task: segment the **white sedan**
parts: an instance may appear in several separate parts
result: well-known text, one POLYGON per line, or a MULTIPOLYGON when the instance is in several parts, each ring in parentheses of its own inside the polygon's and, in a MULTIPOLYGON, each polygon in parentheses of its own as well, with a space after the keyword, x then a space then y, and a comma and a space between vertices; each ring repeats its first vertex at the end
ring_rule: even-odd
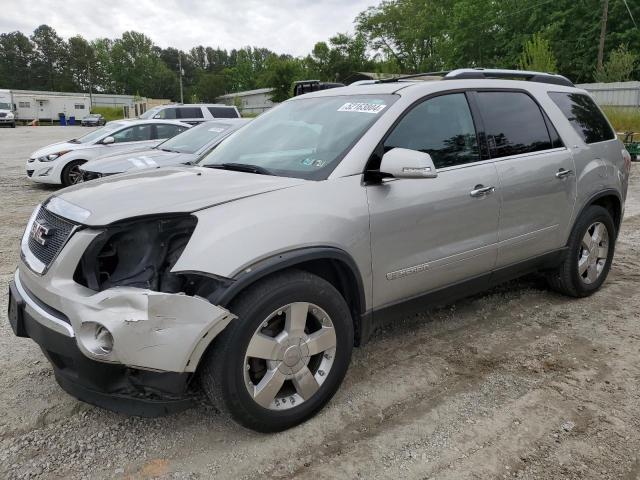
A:
POLYGON ((188 129, 191 125, 179 121, 167 120, 121 120, 107 123, 106 125, 79 138, 53 144, 33 152, 30 156, 26 165, 27 176, 35 182, 67 186, 77 183, 81 175, 79 166, 86 162, 102 156, 150 148, 188 129))

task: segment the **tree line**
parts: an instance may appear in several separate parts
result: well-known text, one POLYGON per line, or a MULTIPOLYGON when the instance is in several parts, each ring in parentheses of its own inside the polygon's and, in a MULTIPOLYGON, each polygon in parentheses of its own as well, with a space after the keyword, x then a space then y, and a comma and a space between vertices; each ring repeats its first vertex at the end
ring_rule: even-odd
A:
POLYGON ((0 88, 88 92, 90 84, 94 92, 127 94, 179 100, 179 62, 182 66, 185 101, 211 102, 224 93, 267 87, 274 87, 273 100, 280 101, 290 96, 292 81, 311 78, 329 81, 344 81, 354 72, 407 73, 438 71, 463 67, 528 68, 561 73, 577 83, 593 81, 621 81, 640 78, 640 31, 632 17, 640 19, 640 3, 610 0, 608 4, 603 65, 597 67, 598 47, 601 33, 603 0, 440 0, 384 0, 359 14, 354 21, 354 34, 339 34, 317 43, 308 55, 301 57, 279 54, 266 48, 250 47, 229 50, 200 45, 183 52, 173 47, 161 48, 143 33, 130 31, 115 39, 103 38, 88 40, 79 35, 64 40, 49 25, 41 25, 29 36, 17 31, 0 34, 0 88))

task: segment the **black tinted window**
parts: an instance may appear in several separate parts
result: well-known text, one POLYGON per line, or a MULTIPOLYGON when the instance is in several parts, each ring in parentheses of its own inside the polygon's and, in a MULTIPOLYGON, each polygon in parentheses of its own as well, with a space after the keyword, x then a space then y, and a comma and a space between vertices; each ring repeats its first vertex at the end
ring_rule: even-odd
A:
POLYGON ((586 143, 592 143, 614 139, 615 135, 605 118, 593 100, 588 96, 583 94, 562 92, 549 92, 551 98, 561 110, 570 122, 573 127, 586 143))
POLYGON ((436 167, 441 168, 480 160, 477 139, 473 121, 466 98, 464 94, 450 94, 436 97, 421 103, 411 110, 398 124, 385 142, 384 146, 385 152, 396 147, 418 150, 430 154, 436 167))
POLYGON ((552 148, 551 140, 541 110, 534 100, 525 93, 515 92, 478 92, 478 99, 485 126, 485 130, 491 154, 493 158, 538 151, 552 148))
POLYGON ((231 107, 208 107, 209 112, 211 113, 214 118, 240 118, 235 108, 231 107))
POLYGON ((179 113, 179 118, 186 119, 203 118, 202 111, 200 107, 182 107, 178 109, 179 113))

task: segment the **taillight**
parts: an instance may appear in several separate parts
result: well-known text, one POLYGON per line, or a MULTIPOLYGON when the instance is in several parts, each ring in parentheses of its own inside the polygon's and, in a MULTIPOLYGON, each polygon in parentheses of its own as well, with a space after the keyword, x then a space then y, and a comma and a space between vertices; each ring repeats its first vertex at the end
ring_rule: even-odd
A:
POLYGON ((622 154, 624 162, 624 167, 626 174, 630 174, 631 164, 631 156, 629 152, 625 149, 622 149, 622 154))

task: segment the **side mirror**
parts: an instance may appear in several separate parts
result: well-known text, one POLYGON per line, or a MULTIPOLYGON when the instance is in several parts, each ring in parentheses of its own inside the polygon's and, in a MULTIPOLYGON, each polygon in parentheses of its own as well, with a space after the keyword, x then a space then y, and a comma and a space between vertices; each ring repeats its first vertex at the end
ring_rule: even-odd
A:
POLYGON ((153 116, 153 119, 160 119, 160 113, 156 114, 153 116))
POLYGON ((431 156, 427 153, 409 149, 401 148, 395 148, 385 153, 382 158, 380 168, 380 172, 391 176, 395 178, 437 178, 437 172, 431 156))
POLYGON ((101 143, 105 145, 113 144, 115 141, 114 137, 112 136, 108 136, 104 138, 101 143))

